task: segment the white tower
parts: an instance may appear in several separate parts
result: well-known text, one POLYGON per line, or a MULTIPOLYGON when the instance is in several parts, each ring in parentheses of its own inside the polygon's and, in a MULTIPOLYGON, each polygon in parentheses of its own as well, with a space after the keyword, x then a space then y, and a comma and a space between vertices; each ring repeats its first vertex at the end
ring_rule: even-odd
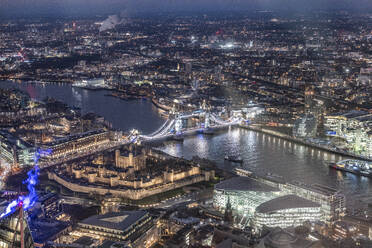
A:
POLYGON ((177 116, 175 124, 175 131, 177 135, 181 134, 182 128, 182 118, 179 116, 177 116))

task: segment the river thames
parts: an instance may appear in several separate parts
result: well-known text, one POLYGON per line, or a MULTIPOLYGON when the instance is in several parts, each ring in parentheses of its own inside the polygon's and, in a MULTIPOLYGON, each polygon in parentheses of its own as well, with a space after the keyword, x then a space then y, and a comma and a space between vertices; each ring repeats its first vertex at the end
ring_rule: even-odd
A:
MULTIPOLYGON (((346 194, 349 206, 360 206, 364 203, 372 201, 372 196, 368 196, 372 189, 371 179, 349 173, 345 173, 328 168, 326 162, 334 162, 343 159, 341 156, 320 150, 308 147, 260 133, 239 128, 232 128, 212 135, 198 135, 186 137, 183 142, 166 142, 158 148, 174 156, 189 158, 197 156, 215 161, 220 167, 230 170, 237 166, 224 160, 225 155, 240 155, 244 161, 242 166, 254 172, 275 174, 287 181, 297 181, 309 184, 317 183, 340 189, 346 194)), ((51 84, 41 85, 22 83, 0 82, 0 87, 4 88, 15 87, 25 91, 34 99, 42 100, 48 96, 64 102, 71 106, 79 107, 83 113, 92 112, 99 114, 112 124, 113 128, 125 131, 135 128, 146 134, 155 130, 165 122, 158 112, 155 106, 149 100, 135 100, 127 101, 105 95, 108 91, 93 91, 71 87, 67 84, 51 84)))

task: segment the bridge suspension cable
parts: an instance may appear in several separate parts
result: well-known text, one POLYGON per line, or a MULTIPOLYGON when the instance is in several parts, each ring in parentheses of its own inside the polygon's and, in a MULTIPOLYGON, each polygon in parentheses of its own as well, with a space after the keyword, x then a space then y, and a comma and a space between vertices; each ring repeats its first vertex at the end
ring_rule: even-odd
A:
MULTIPOLYGON (((152 133, 148 135, 138 135, 138 132, 135 132, 130 135, 130 140, 136 140, 137 138, 141 138, 147 140, 149 140, 163 137, 170 134, 171 129, 175 127, 177 120, 177 119, 169 119, 163 123, 162 126, 152 133)), ((222 126, 233 125, 238 123, 243 119, 241 118, 231 118, 228 120, 224 120, 214 114, 209 114, 209 116, 210 120, 214 122, 218 125, 224 125, 222 126)), ((195 116, 195 114, 190 114, 186 115, 182 115, 180 117, 179 115, 178 120, 195 116)))
POLYGON ((148 139, 152 139, 160 137, 166 135, 170 130, 174 124, 175 120, 168 120, 164 125, 155 132, 149 135, 140 135, 141 138, 148 139), (166 125, 167 124, 169 125, 166 125))
POLYGON ((213 121, 220 125, 231 125, 239 123, 242 119, 243 118, 230 118, 229 120, 225 121, 220 118, 217 116, 213 114, 210 115, 210 116, 213 121))
POLYGON ((162 126, 152 133, 146 136, 153 136, 160 132, 168 123, 170 121, 168 118, 163 124, 162 126))

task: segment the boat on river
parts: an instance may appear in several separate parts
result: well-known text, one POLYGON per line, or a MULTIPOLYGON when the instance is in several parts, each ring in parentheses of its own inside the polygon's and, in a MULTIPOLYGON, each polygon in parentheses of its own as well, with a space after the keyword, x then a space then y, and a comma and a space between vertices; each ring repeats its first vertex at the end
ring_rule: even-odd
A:
POLYGON ((372 162, 369 162, 360 160, 350 159, 346 159, 348 160, 343 160, 336 163, 329 163, 329 167, 342 171, 349 172, 354 174, 372 178, 372 162))
POLYGON ((243 163, 243 160, 240 156, 236 156, 226 155, 224 159, 231 162, 238 163, 243 163))
POLYGON ((235 167, 233 171, 238 175, 241 176, 246 176, 248 177, 252 175, 253 173, 253 172, 245 168, 239 167, 236 168, 235 167))

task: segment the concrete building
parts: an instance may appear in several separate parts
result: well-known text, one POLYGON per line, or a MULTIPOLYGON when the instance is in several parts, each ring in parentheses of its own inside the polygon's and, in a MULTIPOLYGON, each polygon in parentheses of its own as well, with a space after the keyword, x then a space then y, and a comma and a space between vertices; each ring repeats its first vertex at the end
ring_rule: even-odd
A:
POLYGON ((114 241, 129 241, 132 247, 136 247, 140 248, 149 247, 158 241, 160 235, 154 219, 145 211, 125 211, 121 212, 115 212, 99 215, 92 216, 79 222, 76 231, 79 235, 109 240, 114 241))
POLYGON ((91 149, 97 146, 102 145, 109 143, 110 139, 110 132, 102 130, 96 130, 83 133, 71 135, 54 141, 43 146, 44 149, 51 149, 52 151, 51 155, 47 157, 50 159, 55 159, 70 155, 74 153, 81 152, 86 149, 91 149))

